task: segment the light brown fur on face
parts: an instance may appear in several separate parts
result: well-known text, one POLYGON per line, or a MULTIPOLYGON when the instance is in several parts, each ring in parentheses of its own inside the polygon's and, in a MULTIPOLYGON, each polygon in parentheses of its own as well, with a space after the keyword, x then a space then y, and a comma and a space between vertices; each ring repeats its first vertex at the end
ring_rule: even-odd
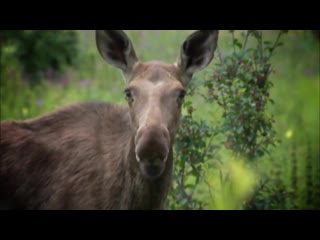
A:
POLYGON ((133 132, 135 136, 135 147, 136 157, 139 162, 142 173, 147 177, 159 177, 163 172, 166 159, 173 142, 177 130, 179 125, 181 110, 181 103, 178 99, 181 93, 186 91, 179 79, 178 70, 175 65, 154 61, 152 62, 136 64, 126 90, 131 92, 132 98, 129 102, 131 118, 133 125, 133 132), (148 172, 153 172, 153 174, 148 174, 148 172))
POLYGON ((132 110, 132 118, 137 129, 138 128, 143 125, 147 125, 155 123, 163 125, 171 130, 171 134, 174 135, 178 127, 180 115, 181 105, 177 101, 180 91, 186 91, 185 89, 179 80, 177 69, 174 65, 167 64, 160 62, 149 62, 147 63, 138 63, 134 70, 138 73, 133 75, 128 84, 127 89, 131 89, 133 97, 135 100, 130 107, 132 110))
POLYGON ((0 123, 0 208, 15 209, 163 209, 172 182, 173 154, 174 139, 179 126, 182 102, 188 84, 194 72, 200 70, 211 61, 216 45, 218 32, 214 30, 198 31, 192 35, 183 43, 178 64, 168 64, 156 61, 144 63, 138 60, 131 42, 123 31, 116 30, 98 30, 96 37, 97 47, 102 57, 110 64, 121 69, 126 80, 126 94, 128 101, 127 108, 104 103, 81 103, 65 107, 37 118, 25 121, 5 121, 0 123))

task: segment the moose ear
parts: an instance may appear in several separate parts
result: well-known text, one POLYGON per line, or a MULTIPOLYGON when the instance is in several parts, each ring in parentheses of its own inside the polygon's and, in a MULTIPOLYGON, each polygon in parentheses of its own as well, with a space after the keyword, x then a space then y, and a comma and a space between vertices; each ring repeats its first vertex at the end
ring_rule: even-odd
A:
POLYGON ((100 54, 108 63, 116 67, 121 69, 125 74, 129 74, 132 70, 133 66, 138 60, 131 42, 127 35, 121 30, 96 30, 96 44, 100 54))
POLYGON ((192 78, 193 73, 201 70, 207 66, 212 60, 217 46, 219 31, 217 30, 201 30, 195 32, 188 37, 183 43, 180 50, 180 55, 177 61, 177 66, 182 76, 181 77, 184 85, 187 86, 192 78))

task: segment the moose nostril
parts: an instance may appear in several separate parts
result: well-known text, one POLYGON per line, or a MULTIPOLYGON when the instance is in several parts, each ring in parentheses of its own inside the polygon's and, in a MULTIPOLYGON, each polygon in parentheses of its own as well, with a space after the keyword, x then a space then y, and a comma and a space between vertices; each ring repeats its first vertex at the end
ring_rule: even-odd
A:
POLYGON ((152 161, 146 161, 145 164, 147 167, 153 168, 157 168, 162 166, 163 165, 163 161, 159 160, 156 160, 152 161))
POLYGON ((160 176, 163 172, 165 168, 165 164, 163 161, 159 161, 151 162, 146 160, 146 162, 139 162, 139 167, 142 172, 143 175, 148 178, 153 179, 154 179, 160 176))
POLYGON ((157 175, 159 171, 159 168, 156 166, 154 166, 150 165, 152 166, 147 166, 146 169, 149 175, 157 175))
POLYGON ((150 156, 146 156, 140 157, 137 153, 136 155, 136 159, 138 162, 145 163, 149 165, 153 165, 155 166, 162 165, 165 161, 166 163, 167 157, 168 156, 159 156, 155 157, 154 155, 154 157, 150 156))
POLYGON ((149 149, 152 147, 143 145, 144 146, 138 145, 136 149, 136 160, 139 162, 151 162, 149 163, 157 162, 161 163, 166 162, 168 154, 168 148, 165 146, 161 145, 153 148, 153 149, 158 148, 155 150, 157 151, 149 149))

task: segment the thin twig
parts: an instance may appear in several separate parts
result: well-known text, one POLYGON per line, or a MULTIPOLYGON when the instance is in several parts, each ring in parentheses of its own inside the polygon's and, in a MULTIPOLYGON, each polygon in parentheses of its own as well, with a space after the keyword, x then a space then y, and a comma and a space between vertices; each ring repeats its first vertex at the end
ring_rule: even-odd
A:
POLYGON ((264 48, 262 38, 263 40, 262 35, 262 31, 260 31, 260 36, 259 41, 260 39, 260 44, 261 58, 261 63, 263 66, 264 52, 264 48))
POLYGON ((232 36, 232 41, 233 49, 233 53, 235 53, 236 52, 234 42, 235 38, 234 35, 234 31, 231 32, 232 36))
POLYGON ((243 50, 245 50, 245 48, 247 44, 248 38, 250 34, 249 30, 248 30, 246 35, 242 49, 243 50))
POLYGON ((209 194, 211 198, 213 203, 215 202, 213 201, 214 199, 211 189, 214 189, 213 185, 212 187, 211 185, 204 177, 204 184, 205 182, 207 186, 209 191, 209 194))
POLYGON ((270 55, 268 57, 268 61, 270 59, 274 51, 277 46, 279 41, 282 34, 282 31, 279 31, 279 33, 275 42, 270 51, 270 55))

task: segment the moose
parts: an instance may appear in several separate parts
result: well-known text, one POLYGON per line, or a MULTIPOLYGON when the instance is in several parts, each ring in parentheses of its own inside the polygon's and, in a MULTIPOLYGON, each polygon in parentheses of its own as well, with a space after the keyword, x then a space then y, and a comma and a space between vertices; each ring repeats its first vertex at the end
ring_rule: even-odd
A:
POLYGON ((30 120, 2 121, 0 126, 0 203, 2 209, 41 210, 65 210, 69 209, 78 210, 149 210, 164 209, 164 204, 171 187, 173 170, 173 147, 175 136, 180 124, 181 109, 188 86, 194 73, 203 69, 212 61, 217 46, 219 30, 199 30, 192 33, 182 43, 176 63, 170 64, 159 61, 142 62, 138 59, 131 41, 123 30, 96 30, 95 34, 96 44, 99 53, 108 64, 120 69, 125 80, 126 86, 124 93, 128 106, 118 106, 110 103, 92 102, 72 104, 30 120))

